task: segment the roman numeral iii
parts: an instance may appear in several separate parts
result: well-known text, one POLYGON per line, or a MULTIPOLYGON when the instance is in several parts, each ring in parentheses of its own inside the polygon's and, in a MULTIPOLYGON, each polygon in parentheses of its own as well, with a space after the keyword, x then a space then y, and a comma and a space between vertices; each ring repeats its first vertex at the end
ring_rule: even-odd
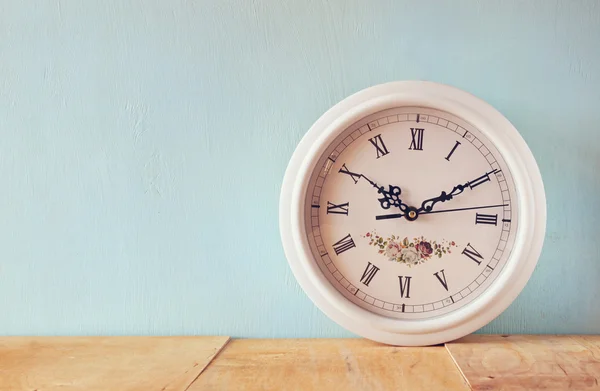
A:
POLYGON ((489 214, 484 214, 476 213, 475 225, 476 224, 487 224, 496 226, 497 224, 498 216, 497 214, 493 215, 489 214))
POLYGON ((412 140, 410 145, 409 150, 423 150, 423 139, 424 129, 420 128, 411 128, 410 127, 411 131, 412 140))
POLYGON ((388 154, 389 152, 386 147, 381 137, 381 134, 378 135, 370 139, 369 140, 372 145, 376 148, 377 155, 377 159, 388 154))
POLYGON ((356 247, 354 242, 350 234, 349 234, 332 245, 333 248, 336 254, 337 255, 338 255, 352 248, 356 247))
POLYGON ((410 290, 411 278, 413 277, 407 276, 398 276, 399 280, 400 292, 400 294, 402 298, 410 298, 410 290))
POLYGON ((447 292, 448 290, 448 286, 445 275, 444 270, 444 269, 441 270, 433 274, 438 280, 442 285, 447 292))
POLYGON ((350 176, 353 180, 355 184, 358 183, 358 182, 362 175, 360 174, 354 173, 348 170, 348 169, 344 163, 340 169, 339 172, 350 176))
POLYGON ((483 260, 483 256, 468 243, 466 248, 462 251, 462 254, 465 255, 475 262, 479 265, 481 264, 481 260, 483 260), (477 257, 478 258, 480 259, 478 261, 477 257))
POLYGON ((348 202, 341 204, 337 205, 328 201, 327 204, 327 214, 339 214, 348 215, 349 211, 349 204, 348 202))
POLYGON ((376 274, 380 269, 376 266, 369 262, 368 263, 368 264, 364 271, 360 280, 364 285, 369 286, 370 283, 376 274))

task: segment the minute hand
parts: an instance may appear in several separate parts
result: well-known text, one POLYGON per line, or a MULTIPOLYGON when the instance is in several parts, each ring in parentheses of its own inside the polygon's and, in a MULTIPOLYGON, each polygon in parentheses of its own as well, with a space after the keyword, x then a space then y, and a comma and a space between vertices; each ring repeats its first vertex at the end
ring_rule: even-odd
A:
POLYGON ((481 184, 490 180, 489 175, 499 172, 499 170, 493 170, 473 180, 467 182, 463 184, 456 185, 448 194, 443 190, 440 196, 428 199, 422 202, 421 206, 416 212, 423 213, 430 213, 432 210, 434 205, 439 202, 445 202, 451 200, 456 196, 462 193, 466 188, 472 189, 481 184))
POLYGON ((383 195, 383 197, 378 199, 382 208, 384 209, 388 209, 393 206, 398 207, 404 214, 409 207, 409 206, 404 203, 399 197, 401 193, 400 187, 392 185, 388 186, 389 190, 386 191, 383 186, 379 186, 364 175, 361 174, 361 177, 368 181, 371 185, 377 189, 379 193, 383 195))
POLYGON ((401 193, 401 188, 397 186, 391 185, 387 186, 389 190, 385 190, 385 186, 380 186, 363 174, 351 172, 344 163, 339 170, 339 172, 350 176, 356 184, 362 178, 366 180, 371 186, 378 190, 378 193, 383 195, 383 197, 378 199, 382 208, 384 209, 388 209, 393 206, 399 208, 404 213, 409 207, 399 197, 401 193))

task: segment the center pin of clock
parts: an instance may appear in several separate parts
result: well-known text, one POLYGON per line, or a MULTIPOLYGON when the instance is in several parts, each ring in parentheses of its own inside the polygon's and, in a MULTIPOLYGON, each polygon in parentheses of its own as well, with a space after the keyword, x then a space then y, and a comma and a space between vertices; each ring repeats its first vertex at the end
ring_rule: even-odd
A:
POLYGON ((419 214, 418 213, 417 209, 414 207, 409 207, 408 210, 405 215, 406 220, 411 221, 415 221, 418 217, 419 214))

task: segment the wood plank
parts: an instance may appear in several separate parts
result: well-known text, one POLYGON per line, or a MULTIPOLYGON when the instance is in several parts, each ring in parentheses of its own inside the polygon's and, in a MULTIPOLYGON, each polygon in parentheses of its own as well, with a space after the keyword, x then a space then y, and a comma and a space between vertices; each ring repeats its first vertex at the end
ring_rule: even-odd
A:
POLYGON ((159 390, 164 391, 184 391, 198 376, 206 366, 228 341, 229 337, 0 337, 0 391, 19 391, 24 390, 55 391, 139 391, 159 390))
POLYGON ((583 346, 588 349, 593 356, 596 361, 600 361, 600 335, 580 335, 578 336, 571 336, 574 340, 583 346))
POLYGON ((417 391, 422 390, 467 391, 468 387, 444 347, 410 348, 388 346, 361 339, 309 339, 305 340, 233 340, 229 344, 190 387, 188 391, 233 390, 278 390, 295 391, 326 390, 330 391, 375 390, 404 390, 417 391))
POLYGON ((446 345, 448 350, 473 390, 544 390, 548 391, 583 390, 600 390, 600 336, 579 337, 561 336, 524 336, 472 335, 446 345))

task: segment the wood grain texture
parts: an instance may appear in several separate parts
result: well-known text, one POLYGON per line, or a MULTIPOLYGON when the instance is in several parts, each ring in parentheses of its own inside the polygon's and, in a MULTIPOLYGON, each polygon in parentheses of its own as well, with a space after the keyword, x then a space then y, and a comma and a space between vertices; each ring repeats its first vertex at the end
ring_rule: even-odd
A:
POLYGON ((305 391, 316 390, 341 391, 364 390, 425 390, 466 391, 468 387, 444 347, 412 348, 391 347, 360 339, 331 339, 327 340, 303 339, 299 340, 237 340, 230 343, 191 386, 190 391, 231 390, 284 390, 289 391, 300 390, 305 391))
POLYGON ((7 337, 0 339, 0 391, 80 391, 153 391, 184 391, 198 376, 206 366, 228 341, 229 337, 7 337))
POLYGON ((472 335, 446 345, 449 352, 473 390, 544 390, 548 391, 583 390, 600 390, 600 336, 526 336, 472 335))

